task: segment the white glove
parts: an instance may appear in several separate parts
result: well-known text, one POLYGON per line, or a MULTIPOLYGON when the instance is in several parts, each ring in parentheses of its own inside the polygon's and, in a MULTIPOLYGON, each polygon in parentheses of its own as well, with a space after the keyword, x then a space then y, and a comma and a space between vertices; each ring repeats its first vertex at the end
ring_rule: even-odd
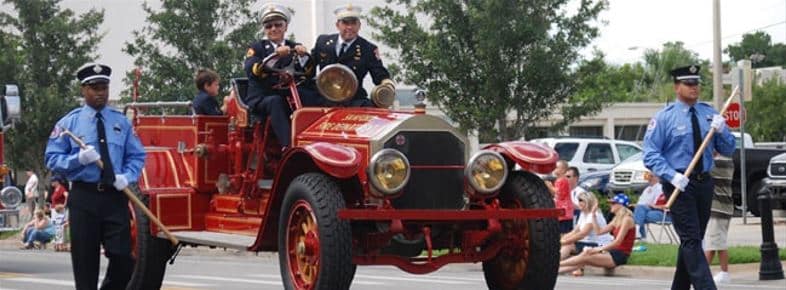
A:
POLYGON ((80 149, 79 153, 78 154, 78 158, 79 162, 83 165, 87 165, 96 161, 100 159, 100 155, 99 154, 92 145, 87 145, 84 149, 80 149))
POLYGON ((719 114, 715 114, 713 117, 712 121, 710 126, 716 130, 717 131, 722 131, 726 126, 726 119, 722 116, 719 114))
POLYGON ((685 189, 689 183, 689 179, 687 177, 680 173, 676 173, 670 182, 673 185, 681 191, 685 191, 685 189))
POLYGON ((115 180, 113 184, 113 185, 118 191, 122 191, 124 189, 128 186, 128 181, 124 175, 122 174, 116 174, 115 176, 115 180))

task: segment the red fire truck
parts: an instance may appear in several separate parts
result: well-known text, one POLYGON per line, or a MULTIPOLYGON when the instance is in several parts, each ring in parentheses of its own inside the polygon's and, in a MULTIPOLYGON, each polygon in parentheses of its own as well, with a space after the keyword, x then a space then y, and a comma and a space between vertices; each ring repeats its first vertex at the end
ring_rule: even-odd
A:
MULTIPOLYGON (((292 91, 292 147, 282 150, 266 120, 257 120, 245 103, 247 79, 233 79, 225 116, 151 114, 153 108, 160 113, 171 107, 188 107, 189 103, 132 103, 126 107, 137 133, 146 147, 147 160, 138 185, 141 199, 183 245, 203 246, 278 252, 284 289, 349 289, 357 265, 391 265, 413 274, 430 273, 449 263, 481 263, 490 289, 553 289, 559 262, 559 238, 556 217, 560 214, 543 182, 535 173, 550 173, 559 157, 552 149, 525 142, 507 142, 489 145, 477 152, 470 152, 467 136, 444 120, 426 113, 422 104, 408 110, 387 109, 395 94, 389 84, 373 89, 372 98, 381 108, 301 107, 297 93, 294 70, 290 67, 272 70, 282 78, 281 87, 292 91)), ((160 229, 138 210, 134 211, 134 241, 137 263, 129 289, 159 289, 164 275, 166 263, 175 251, 160 229)), ((315 82, 323 96, 337 103, 352 97, 359 83, 351 71, 340 64, 322 69, 315 82)))
POLYGON ((13 183, 12 170, 5 162, 5 132, 11 128, 15 122, 19 120, 21 115, 21 109, 19 93, 18 89, 16 85, 5 85, 0 92, 0 194, 0 232, 4 231, 15 230, 19 229, 19 219, 17 207, 21 204, 23 196, 21 192, 13 183))

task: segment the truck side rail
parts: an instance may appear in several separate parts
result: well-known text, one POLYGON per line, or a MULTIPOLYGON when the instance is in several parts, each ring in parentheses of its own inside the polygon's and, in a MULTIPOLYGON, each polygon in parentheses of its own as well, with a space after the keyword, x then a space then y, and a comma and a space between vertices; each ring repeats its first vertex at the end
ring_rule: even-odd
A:
POLYGON ((130 119, 135 120, 138 115, 140 115, 140 111, 154 110, 158 110, 162 118, 167 115, 167 109, 176 109, 185 108, 189 111, 192 118, 196 115, 191 101, 158 101, 154 102, 134 102, 125 104, 123 110, 123 114, 127 115, 129 109, 133 110, 133 114, 130 119))

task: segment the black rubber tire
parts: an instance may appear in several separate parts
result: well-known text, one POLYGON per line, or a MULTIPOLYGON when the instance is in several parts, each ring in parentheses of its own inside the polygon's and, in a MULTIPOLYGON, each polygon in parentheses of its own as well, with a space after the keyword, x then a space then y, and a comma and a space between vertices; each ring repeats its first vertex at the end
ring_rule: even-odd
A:
POLYGON ((320 250, 319 255, 320 265, 314 290, 336 290, 349 289, 356 270, 356 265, 352 263, 352 240, 350 222, 338 218, 338 210, 345 208, 345 201, 338 185, 332 178, 320 173, 306 173, 295 178, 287 189, 281 208, 278 237, 280 270, 284 289, 297 290, 294 285, 289 272, 289 262, 286 239, 289 216, 294 204, 301 200, 307 203, 313 211, 317 224, 320 250))
POLYGON ((759 180, 754 183, 746 193, 747 197, 747 209, 756 217, 760 217, 760 211, 758 199, 759 192, 764 186, 763 181, 759 180))
MULTIPOLYGON (((524 289, 535 290, 554 289, 558 273, 559 259, 560 237, 556 218, 542 218, 523 221, 529 230, 529 250, 525 262, 523 258, 511 257, 503 254, 504 250, 497 256, 483 263, 484 276, 488 287, 493 290, 524 289), (526 266, 526 270, 519 281, 511 280, 512 273, 504 265, 510 265, 523 262, 526 266)), ((513 207, 512 204, 520 203, 523 208, 554 208, 554 203, 549 192, 544 183, 540 178, 528 172, 514 171, 510 175, 502 189, 499 197, 503 207, 513 207)))
MULTIPOLYGON (((128 290, 137 290, 160 289, 164 278, 167 262, 175 250, 170 241, 152 236, 150 232, 150 221, 146 215, 138 208, 134 207, 136 222, 136 231, 137 235, 136 248, 137 257, 132 276, 126 288, 128 290)), ((139 194, 138 187, 131 191, 137 192, 137 196, 143 204, 148 205, 148 196, 144 194, 139 194)))
POLYGON ((382 254, 387 254, 398 255, 404 257, 416 257, 420 255, 426 249, 426 245, 425 240, 422 236, 414 240, 408 240, 402 235, 397 235, 390 240, 390 244, 386 247, 382 249, 382 254))

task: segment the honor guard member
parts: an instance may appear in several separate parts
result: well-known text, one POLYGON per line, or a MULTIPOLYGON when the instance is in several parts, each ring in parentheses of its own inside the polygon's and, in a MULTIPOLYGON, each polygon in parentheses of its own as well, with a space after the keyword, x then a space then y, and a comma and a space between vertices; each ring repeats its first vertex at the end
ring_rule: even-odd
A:
POLYGON ((351 69, 355 74, 359 83, 358 90, 352 99, 340 105, 349 106, 375 106, 368 98, 368 93, 362 86, 364 79, 369 72, 375 85, 387 84, 394 86, 387 69, 383 65, 377 46, 358 35, 361 25, 360 17, 361 7, 348 5, 338 7, 334 12, 337 18, 336 27, 339 33, 327 35, 319 35, 311 54, 315 62, 321 69, 331 64, 340 63, 351 69))
MULTIPOLYGON (((247 76, 249 80, 247 94, 246 103, 263 123, 269 116, 273 130, 279 142, 283 147, 289 146, 291 135, 291 125, 290 116, 292 112, 290 107, 285 98, 290 95, 289 88, 276 89, 272 87, 279 82, 279 78, 264 67, 263 60, 272 54, 277 53, 281 58, 275 65, 287 65, 290 61, 297 61, 295 69, 304 72, 309 71, 305 68, 311 66, 310 72, 313 72, 313 64, 309 63, 306 54, 307 50, 303 45, 284 39, 291 17, 288 9, 280 5, 270 3, 263 6, 261 20, 266 37, 251 44, 247 51, 244 67, 247 76), (293 60, 290 56, 291 49, 295 51, 298 56, 293 60)), ((320 98, 316 92, 299 87, 298 90, 303 106, 317 106, 322 104, 320 98)))
POLYGON ((68 199, 70 232, 72 242, 71 257, 76 289, 97 289, 101 248, 103 247, 109 263, 100 289, 124 289, 132 274, 134 262, 131 255, 130 234, 130 216, 127 197, 120 191, 137 181, 145 160, 145 151, 130 123, 123 114, 107 106, 111 70, 107 65, 90 63, 76 71, 85 105, 70 112, 57 122, 49 138, 45 153, 45 161, 48 169, 73 181, 68 199), (67 129, 83 140, 88 146, 84 149, 68 137, 60 134, 67 129), (103 170, 96 165, 97 160, 103 161, 103 170))
POLYGON ((677 100, 658 112, 650 121, 644 140, 644 164, 661 178, 664 193, 669 197, 677 187, 682 192, 671 207, 672 220, 681 242, 678 253, 676 269, 671 288, 677 290, 689 290, 692 284, 696 290, 716 289, 708 264, 702 250, 702 242, 709 217, 714 189, 713 181, 709 173, 713 166, 713 150, 727 156, 731 155, 735 149, 735 139, 726 126, 724 118, 708 104, 699 102, 700 86, 699 66, 693 65, 671 70, 677 100), (710 128, 715 128, 716 134, 705 149, 689 177, 684 174, 692 159, 710 128))

